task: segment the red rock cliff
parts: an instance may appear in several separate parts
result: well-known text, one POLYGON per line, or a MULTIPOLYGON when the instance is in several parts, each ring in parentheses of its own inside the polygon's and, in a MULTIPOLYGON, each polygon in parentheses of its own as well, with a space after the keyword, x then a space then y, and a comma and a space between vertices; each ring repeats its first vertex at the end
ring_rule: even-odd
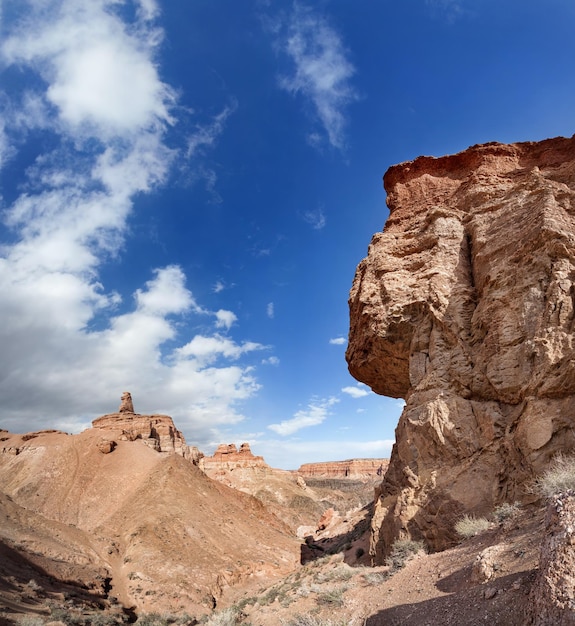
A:
POLYGON ((438 158, 424 157, 390 168, 384 178, 390 215, 383 231, 374 235, 366 258, 358 266, 350 296, 350 339, 346 356, 351 374, 380 394, 406 399, 387 473, 377 497, 373 528, 372 551, 380 561, 398 536, 422 537, 436 550, 447 546, 455 540, 453 525, 462 513, 486 514, 503 501, 526 500, 525 483, 544 468, 554 453, 575 448, 575 139, 558 138, 535 143, 477 145, 455 155, 438 158))

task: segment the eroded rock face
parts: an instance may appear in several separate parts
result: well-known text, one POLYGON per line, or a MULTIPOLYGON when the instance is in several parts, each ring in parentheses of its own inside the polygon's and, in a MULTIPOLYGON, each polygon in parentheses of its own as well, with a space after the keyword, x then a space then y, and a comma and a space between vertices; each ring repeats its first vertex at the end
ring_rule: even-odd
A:
POLYGON ((121 399, 121 404, 118 413, 107 414, 92 421, 92 427, 113 433, 119 433, 118 439, 132 441, 140 439, 148 446, 159 452, 176 454, 180 455, 196 464, 198 464, 203 455, 196 447, 188 446, 183 435, 175 426, 172 417, 159 414, 145 415, 135 413, 130 392, 124 392, 121 399))
POLYGON ((388 463, 387 459, 374 459, 354 459, 343 461, 327 462, 323 462, 304 464, 298 469, 298 473, 306 477, 329 478, 351 478, 358 479, 383 477, 387 468, 388 463))
POLYGON ((532 589, 525 623, 540 626, 575 626, 575 491, 556 496, 549 505, 546 514, 544 538, 541 549, 539 568, 536 580, 532 589))
POLYGON ((236 446, 237 445, 233 444, 220 444, 216 450, 213 456, 205 456, 202 460, 200 466, 207 473, 211 476, 221 470, 229 470, 237 468, 269 468, 269 467, 262 456, 254 456, 248 443, 241 443, 239 451, 236 446))
POLYGON ((406 399, 387 473, 376 498, 372 551, 380 561, 397 536, 424 538, 432 549, 443 549, 456 540, 453 523, 464 512, 485 514, 504 501, 525 500, 524 482, 540 472, 555 453, 575 448, 575 334, 575 139, 558 138, 536 143, 479 145, 455 155, 438 158, 424 157, 390 168, 384 178, 390 214, 383 232, 374 235, 367 256, 358 267, 350 296, 350 339, 346 356, 351 374, 380 394, 406 399))

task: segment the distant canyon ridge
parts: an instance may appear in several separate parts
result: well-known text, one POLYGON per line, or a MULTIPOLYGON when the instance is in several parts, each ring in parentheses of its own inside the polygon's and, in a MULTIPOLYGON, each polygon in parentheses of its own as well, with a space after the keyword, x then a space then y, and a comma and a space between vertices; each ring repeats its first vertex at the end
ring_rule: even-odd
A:
POLYGON ((458 154, 438 158, 424 157, 389 168, 383 179, 390 213, 383 231, 374 235, 366 257, 358 266, 350 295, 350 333, 346 356, 351 374, 378 393, 407 400, 397 427, 389 468, 377 493, 372 528, 372 554, 381 562, 396 537, 424 539, 432 549, 439 550, 455 543, 454 523, 464 513, 484 515, 503 502, 527 502, 533 497, 525 487, 544 469, 555 454, 575 450, 575 138, 559 138, 530 143, 476 145, 458 154))

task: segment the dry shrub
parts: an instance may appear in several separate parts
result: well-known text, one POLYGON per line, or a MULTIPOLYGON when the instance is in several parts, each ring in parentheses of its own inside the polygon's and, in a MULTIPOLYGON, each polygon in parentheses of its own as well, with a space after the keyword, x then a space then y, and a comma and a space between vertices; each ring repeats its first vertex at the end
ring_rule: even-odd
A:
POLYGON ((472 537, 486 530, 490 527, 490 521, 483 517, 477 517, 469 515, 464 515, 455 525, 455 529, 458 535, 464 538, 472 537))
POLYGON ((560 493, 575 489, 575 456, 570 456, 558 455, 551 463, 548 468, 535 482, 536 491, 545 497, 550 498, 560 493))

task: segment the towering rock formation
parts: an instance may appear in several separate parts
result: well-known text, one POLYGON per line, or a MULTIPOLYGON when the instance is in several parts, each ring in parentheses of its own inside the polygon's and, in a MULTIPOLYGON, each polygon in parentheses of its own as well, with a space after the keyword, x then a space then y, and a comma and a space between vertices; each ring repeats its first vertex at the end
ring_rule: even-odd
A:
POLYGON ((390 168, 384 178, 390 215, 383 232, 374 235, 366 258, 358 266, 350 296, 350 337, 346 356, 351 374, 381 394, 406 399, 387 473, 377 495, 373 527, 372 552, 379 561, 397 536, 424 538, 432 549, 442 549, 454 541, 453 523, 464 512, 484 514, 503 501, 526 500, 525 483, 541 471, 556 452, 575 449, 575 139, 558 138, 535 143, 477 145, 459 154, 439 158, 423 157, 390 168))
POLYGON ((159 452, 178 454, 197 464, 204 455, 195 447, 188 446, 183 435, 175 426, 173 420, 170 416, 158 414, 144 415, 135 413, 130 392, 124 392, 121 398, 121 402, 118 413, 107 414, 92 421, 92 427, 104 431, 107 436, 103 438, 99 446, 102 452, 112 452, 115 446, 114 436, 119 439, 133 441, 139 438, 148 446, 159 452))

